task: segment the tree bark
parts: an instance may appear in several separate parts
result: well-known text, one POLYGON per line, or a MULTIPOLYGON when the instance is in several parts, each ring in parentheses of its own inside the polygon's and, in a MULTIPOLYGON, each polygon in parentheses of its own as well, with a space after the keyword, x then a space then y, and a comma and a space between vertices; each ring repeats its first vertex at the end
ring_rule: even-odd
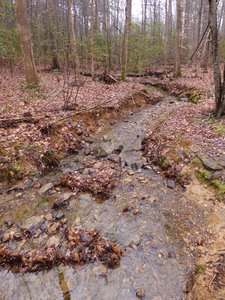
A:
POLYGON ((126 0, 125 20, 125 25, 123 43, 122 55, 121 70, 121 80, 124 81, 125 81, 126 77, 127 64, 128 58, 128 47, 129 37, 131 25, 131 20, 132 4, 132 0, 126 0))
POLYGON ((60 69, 59 61, 58 59, 57 46, 56 35, 55 37, 56 28, 55 15, 57 10, 54 5, 57 4, 52 0, 48 0, 48 6, 50 21, 50 26, 49 35, 51 48, 52 62, 52 69, 55 70, 60 69))
POLYGON ((217 6, 217 0, 208 0, 209 2, 209 17, 211 33, 211 46, 212 50, 213 68, 214 79, 215 89, 215 105, 216 107, 215 112, 217 116, 220 116, 225 113, 225 67, 224 65, 223 79, 223 83, 221 74, 219 61, 218 46, 218 39, 217 6))
POLYGON ((91 30, 90 35, 91 51, 91 68, 92 80, 93 80, 95 75, 94 58, 94 0, 91 0, 91 30))
POLYGON ((33 49, 32 45, 31 38, 28 21, 27 8, 26 0, 16 0, 16 13, 17 21, 20 37, 21 46, 24 57, 24 64, 25 68, 26 80, 29 85, 35 85, 39 83, 39 80, 35 65, 34 58, 33 49))
POLYGON ((181 77, 181 49, 182 31, 182 0, 177 0, 177 13, 176 30, 176 57, 175 64, 174 77, 176 78, 181 77))
POLYGON ((71 53, 72 63, 75 73, 79 74, 79 61, 77 48, 77 44, 75 31, 74 26, 74 18, 73 13, 72 0, 67 0, 68 15, 69 25, 70 44, 71 48, 71 53))

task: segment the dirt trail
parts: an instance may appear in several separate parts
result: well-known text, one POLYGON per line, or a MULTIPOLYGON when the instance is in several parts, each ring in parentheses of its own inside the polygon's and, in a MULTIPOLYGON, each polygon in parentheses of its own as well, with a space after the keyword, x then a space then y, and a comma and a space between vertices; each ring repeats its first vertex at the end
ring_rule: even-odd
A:
MULTIPOLYGON (((205 241, 209 235, 207 218, 212 212, 211 207, 202 206, 201 202, 193 201, 176 182, 166 180, 158 169, 147 163, 141 152, 141 143, 146 134, 152 129, 159 120, 162 111, 174 110, 180 104, 173 98, 165 97, 164 101, 156 105, 147 105, 138 112, 101 128, 97 131, 88 151, 84 149, 78 155, 68 157, 61 162, 60 170, 43 178, 35 178, 36 185, 56 182, 64 173, 79 170, 92 152, 102 153, 97 163, 101 164, 104 159, 118 160, 123 167, 121 177, 111 197, 104 201, 86 193, 76 196, 71 193, 68 206, 57 211, 59 220, 62 216, 67 219, 68 226, 79 226, 86 229, 97 228, 103 236, 118 243, 123 250, 120 266, 114 269, 110 269, 98 264, 92 264, 74 268, 61 265, 49 271, 32 274, 14 274, 5 270, 0 271, 0 289, 1 299, 9 300, 18 299, 100 299, 114 300, 118 299, 129 300, 138 298, 159 300, 176 299, 184 299, 188 275, 192 268, 194 260, 192 245, 200 238, 205 241)), ((20 224, 34 215, 38 217, 51 218, 52 210, 52 203, 56 195, 63 194, 65 198, 65 191, 52 187, 42 195, 35 188, 30 188, 20 191, 4 193, 0 196, 1 222, 8 220, 15 221, 20 224)), ((42 235, 35 238, 24 248, 49 242, 49 236, 42 235)), ((51 235, 54 244, 61 238, 60 233, 54 231, 51 235)))

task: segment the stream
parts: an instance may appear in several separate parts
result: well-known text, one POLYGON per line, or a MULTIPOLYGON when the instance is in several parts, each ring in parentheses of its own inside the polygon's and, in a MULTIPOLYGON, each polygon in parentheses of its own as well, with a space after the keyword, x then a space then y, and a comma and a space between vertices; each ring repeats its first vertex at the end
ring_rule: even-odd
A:
MULTIPOLYGON (((123 250, 120 265, 114 269, 109 269, 99 264, 93 264, 75 267, 61 265, 49 271, 35 273, 15 274, 7 270, 0 271, 0 300, 41 299, 49 300, 64 299, 81 300, 85 299, 112 300, 123 300, 142 299, 153 300, 184 299, 188 273, 192 270, 192 256, 189 250, 185 246, 184 240, 189 238, 196 233, 204 235, 204 224, 205 209, 193 202, 189 202, 184 196, 184 190, 174 182, 170 183, 162 175, 159 169, 151 167, 142 156, 141 147, 141 142, 153 125, 150 120, 156 120, 161 112, 170 105, 175 109, 178 104, 174 98, 166 97, 163 101, 155 105, 147 105, 140 110, 97 130, 92 147, 99 147, 108 153, 112 153, 115 149, 119 149, 119 160, 123 167, 121 179, 109 199, 101 201, 86 193, 81 194, 77 197, 72 195, 68 208, 62 208, 63 213, 71 225, 77 224, 83 228, 96 228, 100 231, 101 235, 117 242, 123 250)), ((21 222, 33 216, 48 215, 51 211, 51 202, 55 194, 62 191, 52 190, 46 192, 45 197, 39 195, 37 189, 27 187, 27 189, 0 194, 0 223, 9 220, 21 222)), ((56 181, 65 171, 78 169, 87 156, 82 152, 77 155, 68 157, 61 162, 60 169, 48 175, 44 178, 33 178, 34 182, 42 186, 47 183, 56 181)))

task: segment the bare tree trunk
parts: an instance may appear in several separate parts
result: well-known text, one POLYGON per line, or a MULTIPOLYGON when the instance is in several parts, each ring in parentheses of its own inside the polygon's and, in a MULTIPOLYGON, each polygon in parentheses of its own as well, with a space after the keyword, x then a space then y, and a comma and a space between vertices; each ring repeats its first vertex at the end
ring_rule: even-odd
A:
POLYGON ((169 58, 171 52, 172 46, 172 24, 173 20, 172 7, 172 0, 166 0, 165 5, 166 16, 165 17, 165 69, 167 74, 168 57, 169 58))
POLYGON ((147 0, 143 0, 143 19, 142 23, 143 22, 142 26, 144 35, 146 34, 147 17, 147 0))
POLYGON ((72 64, 76 74, 80 73, 79 72, 79 61, 77 48, 77 44, 75 31, 74 26, 74 18, 73 13, 72 0, 67 0, 68 15, 69 25, 70 44, 71 48, 71 52, 72 64))
POLYGON ((57 51, 57 45, 55 33, 56 32, 56 28, 55 15, 57 10, 54 5, 57 4, 52 0, 48 0, 48 6, 50 21, 50 28, 49 35, 51 47, 52 63, 52 68, 53 70, 60 69, 60 68, 57 51))
POLYGON ((222 83, 222 78, 220 68, 218 50, 218 39, 217 8, 217 0, 208 0, 209 2, 209 15, 211 32, 212 46, 213 71, 214 75, 215 91, 215 102, 216 110, 215 112, 217 116, 220 116, 225 113, 225 65, 224 68, 223 81, 222 83))
POLYGON ((93 80, 95 75, 94 58, 94 0, 91 0, 91 30, 90 34, 91 50, 91 72, 92 78, 93 80))
POLYGON ((127 64, 128 58, 128 44, 130 31, 131 25, 131 20, 132 4, 132 0, 126 0, 126 4, 125 21, 125 25, 123 43, 122 55, 121 70, 121 80, 124 81, 125 81, 126 77, 127 64))
POLYGON ((111 62, 111 47, 110 30, 110 15, 109 0, 105 0, 104 3, 104 28, 106 35, 106 44, 107 52, 105 68, 109 70, 110 70, 112 65, 111 62))
POLYGON ((28 84, 34 85, 39 83, 39 80, 34 61, 33 47, 32 46, 31 38, 28 21, 27 8, 26 0, 16 0, 16 10, 17 22, 19 30, 20 36, 21 45, 24 57, 24 61, 26 78, 28 84))
POLYGON ((175 64, 174 77, 181 77, 181 49, 182 31, 182 0, 177 0, 177 15, 176 32, 176 57, 175 64))
POLYGON ((209 48, 209 44, 210 34, 210 30, 209 30, 207 35, 206 38, 203 50, 203 54, 202 59, 201 68, 202 68, 204 73, 208 73, 208 64, 209 48))

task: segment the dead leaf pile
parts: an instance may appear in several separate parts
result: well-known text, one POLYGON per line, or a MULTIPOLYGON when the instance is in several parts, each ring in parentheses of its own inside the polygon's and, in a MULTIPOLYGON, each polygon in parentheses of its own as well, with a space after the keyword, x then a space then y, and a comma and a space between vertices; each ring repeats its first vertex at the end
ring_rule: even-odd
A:
POLYGON ((75 192, 89 192, 95 196, 98 196, 104 198, 108 198, 110 195, 116 184, 116 180, 118 179, 118 171, 110 162, 106 162, 102 164, 97 168, 86 168, 88 175, 83 176, 78 172, 73 173, 68 173, 62 176, 59 182, 59 186, 69 188, 75 192))
POLYGON ((42 250, 36 249, 28 251, 13 250, 9 248, 11 244, 5 245, 1 242, 0 247, 0 266, 3 268, 10 268, 15 272, 36 272, 51 268, 62 263, 66 265, 83 265, 83 264, 99 262, 110 268, 118 266, 120 260, 121 252, 120 246, 111 241, 99 236, 99 232, 95 230, 85 230, 77 228, 72 228, 71 230, 65 231, 65 242, 64 242, 56 247, 51 247, 45 246, 42 250))

